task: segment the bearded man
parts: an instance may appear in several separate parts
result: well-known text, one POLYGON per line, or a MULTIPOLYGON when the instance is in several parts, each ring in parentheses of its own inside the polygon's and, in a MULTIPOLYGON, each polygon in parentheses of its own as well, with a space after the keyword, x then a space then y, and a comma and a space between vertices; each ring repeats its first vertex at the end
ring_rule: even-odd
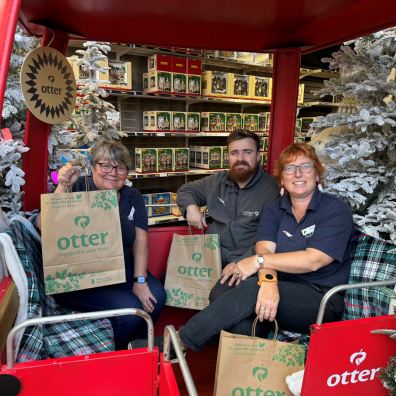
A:
POLYGON ((260 143, 259 138, 255 133, 245 130, 235 130, 229 134, 227 141, 229 161, 229 170, 225 170, 181 186, 177 192, 177 203, 188 224, 199 229, 204 229, 208 233, 216 233, 220 235, 221 253, 223 270, 221 279, 214 287, 210 295, 211 302, 230 287, 234 287, 239 278, 235 272, 237 262, 244 258, 255 254, 254 248, 256 240, 256 233, 260 216, 266 208, 279 194, 279 188, 274 178, 266 174, 259 164, 260 155, 259 150, 260 143), (198 208, 206 205, 212 220, 208 227, 205 219, 198 208))

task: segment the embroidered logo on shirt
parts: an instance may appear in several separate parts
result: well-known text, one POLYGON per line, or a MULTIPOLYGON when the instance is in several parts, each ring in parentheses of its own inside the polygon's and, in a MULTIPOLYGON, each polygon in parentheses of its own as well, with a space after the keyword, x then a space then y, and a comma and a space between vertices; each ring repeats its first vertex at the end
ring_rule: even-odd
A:
POLYGON ((290 238, 294 236, 293 235, 287 231, 285 230, 281 231, 288 237, 290 238))
POLYGON ((302 230, 301 231, 302 235, 306 237, 306 238, 310 237, 314 234, 315 226, 316 225, 311 225, 313 226, 310 226, 302 230))
POLYGON ((241 213, 245 216, 253 217, 251 216, 255 215, 256 217, 259 216, 259 212, 257 211, 255 211, 255 212, 246 210, 241 213))
POLYGON ((135 208, 132 206, 131 210, 128 216, 128 220, 132 221, 134 218, 135 208))
POLYGON ((218 197, 218 199, 225 207, 225 202, 222 198, 218 197))

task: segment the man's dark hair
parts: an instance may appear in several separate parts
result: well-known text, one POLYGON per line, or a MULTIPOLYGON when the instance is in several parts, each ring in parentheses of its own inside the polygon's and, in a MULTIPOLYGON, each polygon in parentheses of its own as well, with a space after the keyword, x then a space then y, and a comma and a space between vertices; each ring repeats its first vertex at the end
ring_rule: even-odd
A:
POLYGON ((257 151, 259 151, 260 144, 260 140, 257 134, 251 131, 243 129, 236 129, 230 133, 227 139, 227 145, 228 147, 231 142, 247 138, 250 138, 254 140, 256 144, 257 151))

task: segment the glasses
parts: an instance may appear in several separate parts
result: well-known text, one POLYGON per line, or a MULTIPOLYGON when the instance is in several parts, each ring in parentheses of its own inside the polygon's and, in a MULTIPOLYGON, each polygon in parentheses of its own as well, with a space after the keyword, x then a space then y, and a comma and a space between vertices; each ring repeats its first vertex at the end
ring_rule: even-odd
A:
POLYGON ((111 173, 114 168, 117 174, 122 176, 127 174, 128 173, 128 169, 126 166, 122 165, 113 166, 113 165, 105 163, 99 163, 98 161, 97 165, 98 164, 100 168, 103 173, 111 173))
POLYGON ((309 163, 303 163, 299 165, 294 165, 292 164, 284 166, 282 170, 283 170, 284 173, 288 175, 292 175, 295 174, 295 173, 298 168, 300 172, 304 174, 310 173, 313 169, 314 168, 314 164, 311 162, 309 163))

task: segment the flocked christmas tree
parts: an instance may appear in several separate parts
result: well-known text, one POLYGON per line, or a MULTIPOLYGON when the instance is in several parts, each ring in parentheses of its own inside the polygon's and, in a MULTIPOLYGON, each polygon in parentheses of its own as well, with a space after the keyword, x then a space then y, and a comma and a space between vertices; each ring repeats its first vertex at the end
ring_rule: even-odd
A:
POLYGON ((25 128, 26 111, 27 109, 21 91, 19 77, 21 68, 25 57, 28 52, 39 44, 36 39, 24 35, 19 28, 17 28, 12 55, 10 60, 9 71, 2 112, 2 117, 1 128, 7 128, 10 132, 9 136, 4 130, 0 137, 0 207, 6 212, 16 213, 20 211, 22 206, 22 198, 23 194, 21 188, 24 184, 24 173, 20 167, 22 154, 29 150, 22 142, 25 128))
POLYGON ((78 86, 75 112, 67 123, 53 126, 50 134, 48 147, 49 151, 49 166, 50 170, 57 170, 62 164, 61 159, 65 160, 74 158, 79 155, 67 149, 85 146, 90 146, 101 137, 106 137, 116 139, 126 135, 120 129, 118 124, 114 121, 110 115, 117 112, 113 105, 103 99, 109 95, 104 88, 99 87, 101 73, 105 73, 108 68, 104 65, 107 58, 106 54, 111 50, 110 46, 105 43, 101 43, 90 41, 83 44, 85 49, 75 51, 82 56, 76 63, 80 71, 80 78, 77 82, 78 86))
POLYGON ((329 95, 336 97, 343 96, 342 105, 337 113, 332 113, 324 117, 318 117, 311 126, 314 132, 311 140, 327 169, 327 191, 333 192, 347 200, 353 209, 355 222, 365 233, 396 244, 396 85, 395 78, 396 56, 396 29, 389 29, 360 39, 341 47, 340 51, 333 53, 331 58, 324 59, 331 68, 340 71, 340 77, 325 82, 325 87, 318 93, 322 96, 329 95))

